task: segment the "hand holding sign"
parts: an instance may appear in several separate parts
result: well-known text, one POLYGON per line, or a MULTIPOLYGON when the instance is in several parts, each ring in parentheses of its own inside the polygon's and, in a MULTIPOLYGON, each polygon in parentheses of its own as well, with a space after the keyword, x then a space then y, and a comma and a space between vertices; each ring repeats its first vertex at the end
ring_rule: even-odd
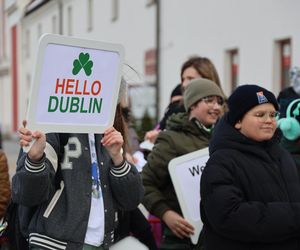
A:
POLYGON ((23 122, 23 127, 19 128, 20 145, 26 150, 23 150, 28 152, 28 154, 29 158, 34 161, 39 161, 43 156, 44 150, 46 146, 46 138, 45 134, 39 131, 35 131, 33 132, 26 128, 27 121, 25 119, 23 122))
POLYGON ((122 134, 113 127, 111 127, 104 132, 104 136, 101 142, 103 145, 107 150, 113 161, 115 166, 119 165, 123 162, 122 147, 124 142, 122 134))
POLYGON ((170 210, 167 210, 163 215, 163 220, 171 230, 176 236, 182 239, 185 237, 189 237, 194 234, 194 227, 186 220, 180 215, 174 211, 170 210))
POLYGON ((185 219, 194 227, 194 234, 190 236, 193 243, 196 244, 197 243, 202 226, 200 215, 200 180, 203 169, 209 157, 208 147, 179 157, 178 157, 169 162, 169 170, 170 174, 176 193, 179 203, 185 219))

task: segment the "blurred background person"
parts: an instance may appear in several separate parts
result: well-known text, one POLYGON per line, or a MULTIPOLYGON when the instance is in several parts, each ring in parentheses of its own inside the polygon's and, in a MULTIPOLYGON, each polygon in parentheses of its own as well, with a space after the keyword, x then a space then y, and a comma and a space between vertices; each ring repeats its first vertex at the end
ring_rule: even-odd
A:
POLYGON ((300 98, 298 99, 292 100, 288 105, 288 106, 284 115, 285 118, 281 118, 278 122, 278 126, 282 132, 281 144, 284 148, 290 152, 292 156, 295 161, 299 171, 300 171, 300 113, 300 98))
POLYGON ((300 68, 295 66, 290 69, 289 75, 290 77, 290 87, 288 87, 282 90, 279 94, 277 98, 277 100, 279 104, 280 118, 285 117, 287 108, 290 102, 296 99, 300 98, 300 68))
POLYGON ((148 131, 145 135, 145 140, 149 140, 150 142, 154 143, 160 131, 165 129, 166 124, 168 117, 174 113, 185 112, 184 107, 181 96, 189 82, 194 79, 201 78, 207 79, 212 81, 216 84, 221 88, 220 80, 216 69, 214 65, 211 60, 205 57, 192 57, 182 64, 180 76, 181 78, 181 84, 178 84, 172 91, 170 103, 162 119, 159 123, 154 130, 148 131))
POLYGON ((10 185, 9 172, 7 160, 5 153, 0 149, 0 248, 3 249, 9 249, 5 247, 8 243, 8 239, 4 238, 1 238, 2 231, 3 233, 7 226, 7 225, 4 219, 7 207, 11 197, 11 189, 10 185))
POLYGON ((4 148, 3 147, 2 144, 3 144, 2 140, 2 136, 1 123, 0 124, 0 149, 4 148))
POLYGON ((179 84, 172 90, 170 98, 170 102, 168 106, 165 111, 164 115, 162 119, 159 123, 158 125, 160 130, 164 130, 166 126, 166 122, 170 115, 171 115, 174 113, 185 112, 184 107, 182 104, 182 98, 183 100, 182 92, 182 88, 181 84, 179 84))
POLYGON ((10 200, 11 189, 10 186, 9 172, 7 160, 6 156, 4 152, 5 151, 0 150, 0 220, 5 214, 5 212, 8 204, 10 200))
POLYGON ((126 124, 128 136, 127 137, 128 139, 126 143, 127 148, 126 151, 126 159, 130 162, 135 165, 138 171, 141 172, 142 169, 146 162, 144 155, 143 149, 140 148, 140 141, 137 133, 135 129, 132 124, 131 118, 131 111, 127 104, 125 100, 121 100, 121 109, 125 124, 126 124))
MULTIPOLYGON (((147 219, 137 206, 134 210, 126 211, 118 210, 118 219, 119 223, 116 231, 117 241, 119 241, 130 235, 134 236, 136 238, 151 250, 156 250, 158 249, 153 235, 151 226, 147 219)), ((125 143, 125 150, 126 160, 136 166, 138 171, 141 172, 142 168, 146 162, 143 153, 139 147, 139 143, 137 134, 131 123, 130 109, 127 105, 127 102, 125 98, 121 98, 119 106, 119 112, 115 118, 115 126, 124 120, 126 127, 126 131, 123 132, 128 134, 127 135, 125 143)))

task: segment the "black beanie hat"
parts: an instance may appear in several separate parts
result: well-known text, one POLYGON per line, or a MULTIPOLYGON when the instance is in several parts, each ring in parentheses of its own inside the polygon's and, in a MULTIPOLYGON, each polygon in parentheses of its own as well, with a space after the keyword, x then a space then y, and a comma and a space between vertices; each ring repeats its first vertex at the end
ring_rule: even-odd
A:
POLYGON ((179 84, 172 90, 171 94, 171 98, 177 96, 182 96, 182 91, 181 87, 182 89, 181 83, 179 84))
POLYGON ((235 125, 249 110, 258 105, 266 103, 271 103, 277 111, 279 107, 276 98, 273 93, 264 88, 257 85, 243 85, 238 87, 237 87, 231 95, 228 100, 228 106, 229 110, 228 115, 228 120, 231 125, 235 125))

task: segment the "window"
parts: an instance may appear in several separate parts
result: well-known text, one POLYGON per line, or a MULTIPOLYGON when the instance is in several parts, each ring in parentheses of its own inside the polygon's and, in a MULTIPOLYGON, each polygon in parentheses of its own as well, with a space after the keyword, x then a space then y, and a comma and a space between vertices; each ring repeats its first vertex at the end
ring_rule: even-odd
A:
POLYGON ((88 0, 88 4, 87 11, 88 9, 87 18, 87 30, 90 31, 93 29, 93 0, 88 0))
POLYGON ((119 13, 119 0, 112 0, 112 19, 111 17, 112 22, 114 22, 118 19, 119 13))
POLYGON ((154 48, 152 48, 145 51, 144 60, 144 70, 145 78, 148 83, 153 83, 155 82, 156 72, 156 49, 154 48))
POLYGON ((68 35, 71 36, 73 35, 73 17, 72 8, 70 5, 67 10, 68 20, 68 35))
POLYGON ((227 80, 230 86, 232 92, 238 85, 239 67, 239 56, 238 49, 230 49, 232 50, 227 50, 226 54, 227 62, 226 68, 227 68, 226 72, 228 77, 227 76, 227 80))
POLYGON ((281 84, 281 89, 285 88, 290 86, 289 75, 289 71, 291 67, 291 40, 289 39, 284 40, 280 41, 280 60, 281 84))

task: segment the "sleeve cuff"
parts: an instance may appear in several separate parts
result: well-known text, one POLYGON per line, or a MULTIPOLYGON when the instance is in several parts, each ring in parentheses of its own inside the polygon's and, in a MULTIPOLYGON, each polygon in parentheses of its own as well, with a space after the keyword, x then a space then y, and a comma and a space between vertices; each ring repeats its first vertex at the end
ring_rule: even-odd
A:
POLYGON ((45 153, 44 153, 42 158, 40 159, 42 160, 37 161, 33 161, 27 156, 25 160, 25 169, 30 172, 35 173, 37 173, 42 172, 45 168, 45 153))
POLYGON ((131 166, 128 162, 124 160, 125 161, 120 164, 120 165, 112 167, 110 171, 113 176, 118 177, 122 177, 126 175, 130 172, 131 168, 131 166))

